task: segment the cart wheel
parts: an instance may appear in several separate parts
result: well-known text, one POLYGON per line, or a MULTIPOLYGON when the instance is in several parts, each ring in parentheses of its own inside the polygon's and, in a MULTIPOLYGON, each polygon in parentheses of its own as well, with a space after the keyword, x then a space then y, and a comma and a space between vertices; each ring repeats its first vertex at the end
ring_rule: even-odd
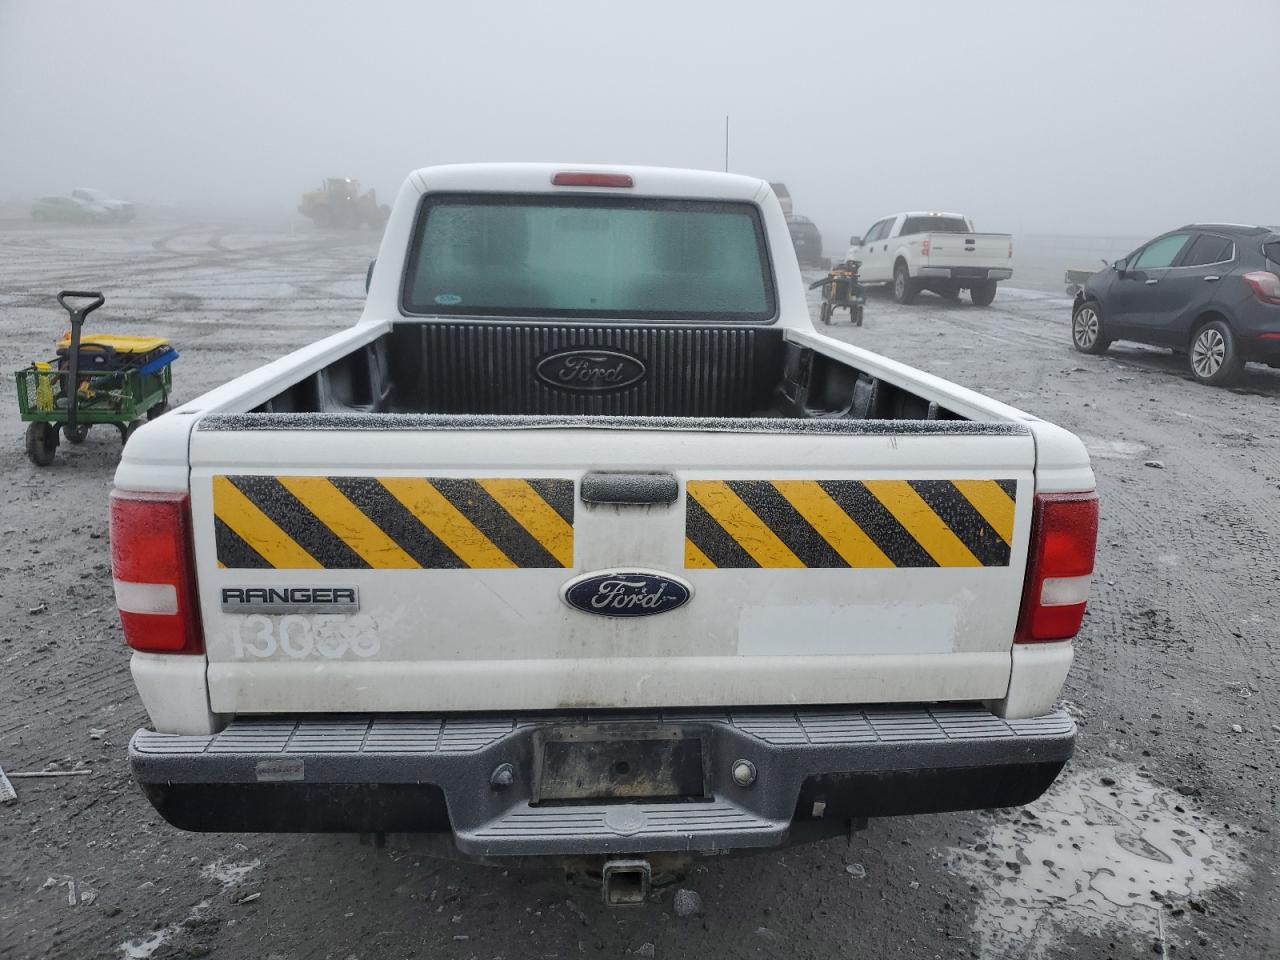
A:
POLYGON ((133 420, 122 430, 122 445, 126 444, 131 436, 146 422, 142 420, 133 420))
POLYGON ((850 306, 850 317, 851 323, 855 326, 861 327, 863 320, 863 305, 856 303, 850 306))
POLYGON ((58 430, 51 424, 43 422, 30 422, 25 435, 25 449, 28 456, 33 463, 38 466, 48 466, 53 462, 58 443, 58 430))
POLYGON ((155 404, 147 410, 146 417, 148 421, 154 420, 165 413, 169 408, 167 398, 155 404))
POLYGON ((829 325, 831 321, 832 307, 828 302, 824 301, 821 306, 820 311, 820 322, 825 325, 829 325))
POLYGON ((75 427, 63 426, 62 432, 66 439, 73 444, 82 444, 87 437, 90 429, 90 424, 77 423, 75 427))

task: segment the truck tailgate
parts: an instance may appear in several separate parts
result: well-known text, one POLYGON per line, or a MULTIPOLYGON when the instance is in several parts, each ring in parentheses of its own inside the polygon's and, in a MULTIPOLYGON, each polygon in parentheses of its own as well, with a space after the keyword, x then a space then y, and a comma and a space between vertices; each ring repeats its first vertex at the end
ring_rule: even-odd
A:
POLYGON ((939 267, 974 267, 981 268, 1006 267, 1010 265, 1010 235, 990 233, 930 233, 929 238, 929 254, 922 258, 923 265, 939 267))
POLYGON ((207 422, 191 434, 191 498, 212 710, 221 713, 540 709, 969 700, 1003 697, 1007 686, 1032 514, 1034 444, 1018 424, 906 423, 825 431, 763 425, 759 432, 639 428, 558 428, 416 429, 375 416, 360 419, 362 430, 247 429, 207 422), (656 571, 688 586, 690 601, 661 615, 618 618, 582 612, 561 599, 566 583, 587 573, 610 571, 656 571), (581 499, 582 476, 600 470, 662 473, 675 477, 674 503, 588 504, 581 499))

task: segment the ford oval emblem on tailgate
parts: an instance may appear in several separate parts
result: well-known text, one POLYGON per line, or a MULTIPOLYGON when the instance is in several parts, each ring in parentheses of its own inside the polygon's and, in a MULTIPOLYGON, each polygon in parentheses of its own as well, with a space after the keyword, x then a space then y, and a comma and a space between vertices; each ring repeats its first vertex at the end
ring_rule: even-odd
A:
POLYGON ((670 611, 684 605, 691 598, 692 589, 689 583, 655 571, 639 570, 615 570, 588 574, 570 581, 562 589, 562 596, 567 604, 584 612, 603 616, 623 618, 649 616, 670 611))
POLYGON ((568 390, 590 392, 603 392, 623 389, 644 379, 646 372, 645 364, 635 356, 611 350, 579 349, 560 350, 538 361, 536 372, 539 379, 553 387, 568 390))

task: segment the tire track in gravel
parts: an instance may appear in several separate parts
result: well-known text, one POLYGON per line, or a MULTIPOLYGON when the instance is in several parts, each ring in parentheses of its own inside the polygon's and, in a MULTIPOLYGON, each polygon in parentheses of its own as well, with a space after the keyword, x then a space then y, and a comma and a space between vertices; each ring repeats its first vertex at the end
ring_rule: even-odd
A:
POLYGON ((174 240, 201 232, 203 228, 199 225, 184 225, 161 236, 151 241, 151 247, 155 252, 169 256, 177 256, 183 254, 172 249, 171 245, 174 240))
MULTIPOLYGON (((46 249, 37 261, 45 269, 32 269, 24 263, 22 269, 11 269, 19 259, 15 250, 25 248, 28 239, 24 235, 0 240, 0 254, 11 267, 8 277, 21 276, 27 281, 26 286, 15 289, 31 292, 38 296, 49 296, 41 292, 49 283, 66 281, 68 274, 84 277, 83 265, 87 252, 73 245, 86 237, 82 231, 68 231, 53 237, 43 238, 46 249), (48 261, 64 259, 65 263, 49 268, 48 261)), ((160 236, 146 242, 146 234, 136 230, 103 228, 94 238, 104 243, 138 243, 138 247, 127 251, 94 249, 90 258, 97 276, 113 275, 116 271, 132 267, 157 254, 173 259, 190 259, 190 255, 171 250, 170 244, 177 238, 199 232, 202 228, 196 224, 168 230, 160 236), (144 241, 150 249, 150 255, 141 245, 144 241)), ((7 293, 13 288, 5 287, 0 289, 7 293)))
MULTIPOLYGON (((178 250, 172 248, 173 240, 203 232, 200 228, 185 228, 167 233, 151 242, 153 253, 149 257, 140 250, 123 256, 95 257, 91 268, 87 270, 76 261, 76 268, 62 267, 41 271, 23 271, 25 284, 0 287, 0 293, 25 295, 37 298, 37 302, 21 305, 40 306, 50 295, 45 288, 52 282, 65 282, 68 273, 74 273, 86 285, 127 285, 146 278, 159 279, 168 274, 183 274, 194 269, 227 268, 256 263, 293 267, 299 259, 310 259, 316 255, 342 250, 346 245, 335 241, 343 238, 305 236, 261 243, 241 248, 228 248, 224 241, 236 228, 219 226, 205 242, 202 249, 178 250)), ((77 257, 79 251, 64 251, 68 258, 77 257)), ((352 273, 358 269, 353 262, 352 273)))

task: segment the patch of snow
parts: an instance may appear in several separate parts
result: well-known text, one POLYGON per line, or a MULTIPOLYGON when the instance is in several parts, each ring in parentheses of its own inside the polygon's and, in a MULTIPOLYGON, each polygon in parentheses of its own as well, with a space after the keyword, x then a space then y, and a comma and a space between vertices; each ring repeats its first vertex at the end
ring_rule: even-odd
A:
POLYGON ((210 905, 210 901, 204 900, 193 906, 188 915, 183 921, 171 924, 156 930, 144 937, 122 943, 116 948, 126 960, 148 960, 163 946, 167 944, 189 921, 199 918, 210 905))
POLYGON ((1144 444, 1132 441, 1099 438, 1087 435, 1080 435, 1080 439, 1084 442, 1091 457, 1099 459, 1135 459, 1146 452, 1147 448, 1144 444))
POLYGON ((234 863, 220 859, 201 868, 201 878, 218 882, 225 888, 239 884, 251 873, 261 866, 261 860, 256 858, 251 861, 234 863))
POLYGON ((1174 939, 1161 913, 1161 899, 1174 902, 1202 897, 1208 889, 1237 880, 1241 873, 1239 845, 1227 835, 1227 827, 1198 810, 1193 800, 1152 784, 1132 764, 1107 769, 1075 770, 1058 781, 1047 795, 1024 809, 1001 815, 984 839, 985 850, 954 848, 948 853, 955 868, 981 890, 974 931, 983 957, 1037 960, 1069 930, 1092 935, 1174 939))

